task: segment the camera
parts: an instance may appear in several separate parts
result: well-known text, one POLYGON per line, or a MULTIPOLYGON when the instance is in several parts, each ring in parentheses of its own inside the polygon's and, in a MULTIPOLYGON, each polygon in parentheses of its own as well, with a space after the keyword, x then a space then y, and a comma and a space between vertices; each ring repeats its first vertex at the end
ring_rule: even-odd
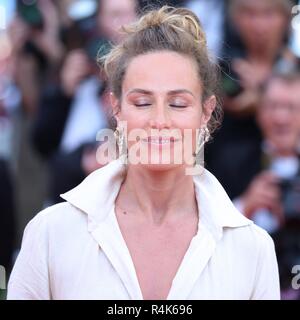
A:
MULTIPOLYGON (((300 176, 299 175, 288 179, 286 178, 281 180, 279 184, 281 191, 281 199, 284 211, 285 221, 284 226, 271 235, 274 241, 279 269, 280 281, 282 292, 291 292, 291 286, 294 275, 290 272, 295 265, 300 265, 300 176)), ((292 299, 300 299, 300 294, 295 298, 292 299)))
POLYGON ((281 198, 283 206, 285 219, 286 219, 286 223, 292 223, 290 222, 296 223, 296 222, 300 224, 300 176, 298 175, 294 177, 289 179, 281 179, 280 183, 279 183, 281 191, 281 198))

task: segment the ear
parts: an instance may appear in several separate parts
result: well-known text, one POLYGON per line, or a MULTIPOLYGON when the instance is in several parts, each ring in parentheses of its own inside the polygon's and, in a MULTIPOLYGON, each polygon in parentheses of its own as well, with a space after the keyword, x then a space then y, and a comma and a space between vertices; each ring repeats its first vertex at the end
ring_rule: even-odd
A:
POLYGON ((211 96, 205 100, 203 107, 202 122, 202 124, 206 126, 209 121, 214 110, 216 106, 216 97, 213 95, 211 96))
POLYGON ((119 99, 115 96, 113 92, 110 92, 110 103, 112 107, 113 111, 113 113, 117 121, 121 120, 119 119, 120 107, 120 103, 119 99))

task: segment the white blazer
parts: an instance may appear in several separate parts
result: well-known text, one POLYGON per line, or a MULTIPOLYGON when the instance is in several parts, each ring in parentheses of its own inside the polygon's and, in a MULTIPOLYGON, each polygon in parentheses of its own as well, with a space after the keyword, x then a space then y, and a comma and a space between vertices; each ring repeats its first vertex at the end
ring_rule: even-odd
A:
MULTIPOLYGON (((82 183, 72 190, 62 195, 66 202, 45 209, 29 222, 24 232, 22 247, 9 280, 8 289, 8 299, 109 299, 114 300, 143 299, 132 259, 122 235, 115 214, 114 203, 127 170, 120 160, 116 160, 89 175, 82 183)), ((171 300, 178 299, 280 299, 278 270, 273 241, 267 233, 237 211, 220 184, 212 174, 205 170, 201 176, 195 176, 194 181, 199 211, 199 222, 197 234, 193 238, 174 279, 167 298, 171 300)))

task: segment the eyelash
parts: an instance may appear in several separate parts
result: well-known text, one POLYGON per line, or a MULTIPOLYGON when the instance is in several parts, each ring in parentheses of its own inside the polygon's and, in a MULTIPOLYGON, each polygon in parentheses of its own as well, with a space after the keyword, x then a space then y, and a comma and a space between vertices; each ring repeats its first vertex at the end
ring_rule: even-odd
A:
POLYGON ((149 106, 152 104, 133 104, 137 107, 144 107, 149 106))
POLYGON ((180 108, 185 108, 188 106, 184 105, 176 105, 170 104, 171 107, 180 108))
MULTIPOLYGON (((170 104, 171 107, 178 108, 185 108, 188 106, 184 105, 178 105, 170 104)), ((152 105, 150 104, 133 104, 137 107, 146 107, 152 105)))

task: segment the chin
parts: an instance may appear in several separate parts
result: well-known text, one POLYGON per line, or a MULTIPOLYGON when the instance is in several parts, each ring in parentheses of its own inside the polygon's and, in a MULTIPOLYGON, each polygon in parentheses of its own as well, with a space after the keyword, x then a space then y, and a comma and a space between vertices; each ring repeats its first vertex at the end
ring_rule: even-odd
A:
POLYGON ((294 145, 293 146, 287 143, 285 144, 277 144, 276 150, 277 150, 278 155, 288 155, 293 154, 295 149, 296 149, 294 145))
POLYGON ((290 139, 292 138, 288 137, 280 136, 282 137, 278 137, 275 141, 275 139, 273 140, 277 150, 286 150, 284 151, 290 150, 294 150, 296 145, 296 143, 295 139, 290 139))
POLYGON ((182 164, 167 164, 159 163, 155 164, 150 163, 148 164, 139 164, 140 167, 146 170, 152 171, 155 172, 166 172, 171 170, 180 169, 184 170, 186 166, 182 164))

